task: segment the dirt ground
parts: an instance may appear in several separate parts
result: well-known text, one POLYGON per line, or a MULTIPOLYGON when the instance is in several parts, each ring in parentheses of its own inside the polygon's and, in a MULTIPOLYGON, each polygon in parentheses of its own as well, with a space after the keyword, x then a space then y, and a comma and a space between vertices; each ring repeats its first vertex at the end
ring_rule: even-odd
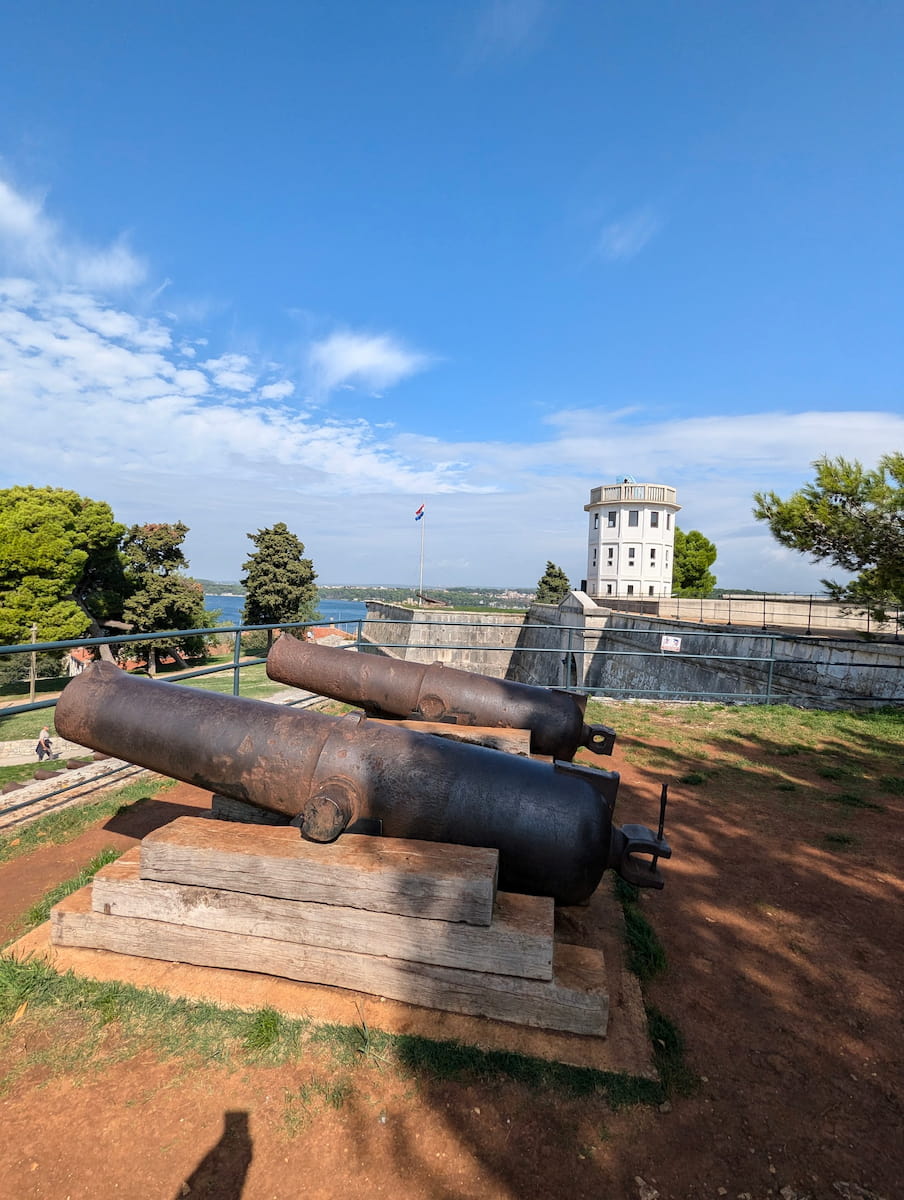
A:
MULTIPOLYGON (((508 1080, 451 1083, 426 1076, 401 1077, 378 1062, 356 1067, 342 1107, 311 1099, 315 1074, 338 1070, 304 1060, 289 1067, 196 1068, 141 1052, 108 1056, 103 1071, 62 1072, 32 1067, 0 1095, 0 1197, 81 1200, 125 1196, 139 1200, 185 1197, 255 1200, 377 1196, 669 1200, 703 1197, 872 1200, 904 1197, 904 968, 902 964, 901 797, 883 796, 884 812, 861 810, 849 814, 852 843, 831 846, 813 832, 822 779, 802 773, 794 795, 766 789, 754 770, 725 794, 716 788, 674 784, 668 833, 674 850, 664 893, 644 893, 643 907, 668 953, 668 970, 647 988, 647 999, 676 1023, 686 1039, 688 1063, 700 1079, 695 1093, 659 1105, 611 1109, 602 1096, 571 1098, 508 1080), (303 1112, 293 1096, 309 1097, 303 1112)), ((50 846, 0 868, 0 928, 12 937, 17 917, 52 884, 72 875, 103 846, 130 846, 152 826, 206 802, 205 796, 183 785, 63 847, 50 846)), ((617 819, 655 824, 661 771, 632 763, 621 747, 612 764, 623 773, 617 819)), ((745 749, 752 764, 768 762, 768 750, 753 742, 745 749)), ((25 1053, 14 1037, 9 1053, 25 1053)))

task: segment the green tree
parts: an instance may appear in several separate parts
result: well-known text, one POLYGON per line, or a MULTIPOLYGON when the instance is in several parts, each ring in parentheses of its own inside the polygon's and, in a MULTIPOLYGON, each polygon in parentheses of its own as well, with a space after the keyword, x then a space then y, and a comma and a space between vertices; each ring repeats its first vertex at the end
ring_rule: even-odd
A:
POLYGON ((858 573, 851 582, 821 581, 835 599, 857 611, 867 612, 878 621, 889 620, 889 610, 904 608, 904 453, 897 451, 881 457, 876 468, 868 470, 855 460, 823 457, 813 463, 816 478, 783 501, 775 492, 755 493, 754 517, 767 523, 774 537, 784 546, 811 555, 814 561, 828 561, 849 573, 858 573))
POLYGON ((566 596, 570 589, 569 579, 562 569, 547 559, 546 570, 538 582, 536 596, 536 603, 554 604, 558 605, 566 596))
POLYGON ((243 618, 247 625, 317 620, 320 615, 316 610, 317 592, 312 560, 304 557, 304 544, 280 521, 273 526, 247 535, 256 548, 243 565, 242 583, 246 590, 243 618))
MULTIPOLYGON (((123 617, 139 633, 204 627, 209 621, 201 585, 183 573, 189 565, 181 547, 189 528, 181 522, 173 524, 132 525, 124 539, 122 551, 129 591, 123 610, 123 617)), ((158 641, 130 644, 123 653, 146 655, 150 672, 156 672, 161 654, 171 654, 183 666, 182 654, 199 655, 205 650, 203 634, 184 638, 162 638, 158 641)))
POLYGON ((29 641, 31 624, 37 625, 39 641, 74 639, 88 633, 102 637, 102 620, 120 616, 126 587, 117 547, 126 527, 117 523, 108 504, 80 496, 76 491, 50 487, 18 486, 0 490, 0 641, 9 643, 29 641))
POLYGON ((699 531, 691 530, 686 534, 676 526, 674 544, 672 586, 673 593, 680 596, 709 596, 716 584, 716 577, 707 569, 715 562, 717 555, 716 546, 699 531))

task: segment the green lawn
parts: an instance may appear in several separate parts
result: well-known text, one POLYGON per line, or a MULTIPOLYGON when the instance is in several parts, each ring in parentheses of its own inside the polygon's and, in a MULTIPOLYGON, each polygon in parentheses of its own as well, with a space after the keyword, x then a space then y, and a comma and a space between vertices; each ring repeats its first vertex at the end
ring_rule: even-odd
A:
MULTIPOLYGON (((11 741, 29 738, 36 739, 42 727, 48 725, 51 736, 55 736, 52 707, 0 718, 0 741, 11 741)), ((240 694, 248 698, 264 698, 286 690, 286 685, 273 682, 266 678, 265 665, 263 663, 243 668, 241 672, 240 694)), ((161 681, 177 683, 223 694, 232 694, 233 676, 232 671, 185 680, 172 676, 173 667, 170 671, 163 670, 158 677, 161 681)), ((209 659, 207 665, 232 664, 232 655, 226 655, 209 659)))

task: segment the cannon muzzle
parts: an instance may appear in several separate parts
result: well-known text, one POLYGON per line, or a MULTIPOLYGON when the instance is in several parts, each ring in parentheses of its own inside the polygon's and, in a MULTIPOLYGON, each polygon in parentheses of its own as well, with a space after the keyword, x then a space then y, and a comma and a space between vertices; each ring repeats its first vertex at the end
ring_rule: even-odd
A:
POLYGON ((609 726, 584 724, 586 696, 528 685, 447 667, 440 663, 426 665, 393 658, 323 646, 299 640, 284 632, 274 643, 267 658, 266 673, 272 679, 360 707, 372 716, 412 717, 471 726, 530 729, 532 753, 570 761, 581 745, 597 753, 611 754, 616 734, 609 726))
MULTIPOLYGON (((668 845, 650 831, 646 846, 633 825, 630 838, 613 831, 612 819, 619 775, 566 763, 546 763, 371 722, 359 715, 336 717, 130 676, 111 664, 97 662, 68 684, 56 707, 56 728, 65 738, 209 790, 296 818, 304 838, 330 842, 361 816, 379 819, 386 836, 496 848, 500 851, 499 885, 503 890, 551 896, 564 905, 581 902, 591 895, 608 866, 638 882, 634 854, 669 857, 668 845)), ((643 872, 645 886, 662 887, 658 870, 643 872)))

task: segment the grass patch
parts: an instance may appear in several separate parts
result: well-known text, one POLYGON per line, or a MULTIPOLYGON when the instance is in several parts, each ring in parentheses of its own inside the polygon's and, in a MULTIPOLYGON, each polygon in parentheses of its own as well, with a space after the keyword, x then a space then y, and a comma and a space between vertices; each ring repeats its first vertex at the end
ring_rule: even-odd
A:
POLYGON ((667 961, 665 950, 652 926, 641 909, 639 900, 640 894, 639 889, 617 877, 615 884, 615 895, 621 904, 624 916, 628 967, 644 984, 655 978, 666 969, 667 961))
POLYGON ((65 767, 69 761, 77 762, 81 764, 89 764, 95 760, 90 756, 76 757, 59 760, 52 760, 42 764, 35 760, 31 762, 0 767, 0 785, 10 781, 21 782, 29 782, 33 780, 35 771, 41 767, 45 769, 58 770, 65 767))
POLYGON ((706 777, 703 773, 697 772, 688 772, 678 778, 679 783, 695 786, 706 783, 706 777))
POLYGON ((865 799, 859 795, 854 793, 839 793, 827 795, 827 799, 846 808, 853 809, 869 810, 877 812, 885 812, 884 806, 865 799))
MULTIPOLYGON (((625 921, 625 937, 628 967, 638 976, 642 987, 663 972, 667 966, 666 952, 655 931, 641 910, 639 902, 640 890, 617 877, 614 886, 615 896, 621 903, 625 921)), ((648 1029, 656 1067, 660 1078, 662 1095, 688 1096, 694 1093, 699 1085, 698 1078, 687 1064, 684 1039, 678 1027, 655 1007, 645 1002, 648 1029)))
POLYGON ((35 710, 6 717, 0 717, 0 741, 9 741, 29 739, 33 738, 36 742, 41 729, 45 724, 49 727, 52 738, 56 736, 51 720, 54 709, 49 707, 43 709, 35 710))
POLYGON ((880 789, 884 792, 899 796, 904 796, 904 777, 896 776, 881 776, 878 782, 880 789))
POLYGON ((26 931, 40 925, 49 918, 51 908, 67 896, 89 883, 96 873, 104 866, 120 857, 122 851, 109 847, 104 849, 97 855, 76 875, 47 891, 40 901, 29 909, 21 920, 26 931))
POLYGON ((0 864, 32 852, 42 845, 67 843, 104 818, 116 815, 137 802, 162 793, 176 785, 176 780, 154 776, 125 785, 101 799, 90 804, 74 805, 37 819, 22 829, 0 835, 0 864))
POLYGON ((307 1022, 288 1018, 272 1008, 266 1008, 251 1014, 247 1019, 242 1040, 243 1047, 252 1058, 269 1062, 279 1062, 295 1059, 300 1053, 302 1035, 307 1026, 307 1022))
MULTIPOLYGON (((242 667, 240 674, 240 694, 244 697, 257 699, 266 697, 286 690, 287 685, 270 680, 266 675, 265 667, 263 663, 242 667)), ((220 694, 232 694, 233 686, 233 672, 229 670, 220 673, 183 680, 178 678, 170 679, 169 682, 180 683, 186 686, 220 694)))
POLYGON ((792 792, 797 790, 797 785, 789 781, 781 781, 775 784, 777 790, 787 792, 792 792))
POLYGON ((851 848, 858 844, 857 839, 850 835, 842 833, 827 833, 822 839, 825 845, 831 849, 837 849, 841 850, 851 848))
POLYGON ((820 777, 828 780, 837 781, 843 779, 848 776, 849 772, 842 768, 838 767, 825 767, 819 769, 817 773, 820 777))
POLYGON ((687 1064, 684 1039, 676 1025, 655 1007, 647 1006, 648 1027, 653 1047, 655 1063, 660 1076, 664 1092, 669 1095, 688 1096, 696 1092, 700 1081, 687 1064))
POLYGON ((338 1111, 342 1108, 346 1100, 354 1091, 351 1080, 343 1076, 336 1080, 326 1081, 312 1077, 309 1082, 301 1085, 298 1089, 285 1092, 284 1101, 283 1123, 288 1136, 293 1137, 309 1124, 318 1110, 328 1107, 338 1111))
MULTIPOLYGON (((181 1058, 230 1067, 255 1064, 264 1050, 271 1065, 297 1061, 308 1047, 325 1052, 338 1066, 367 1065, 378 1051, 380 1060, 403 1076, 424 1074, 432 1078, 492 1081, 507 1077, 540 1092, 555 1092, 571 1096, 602 1094, 615 1109, 633 1103, 659 1103, 664 1092, 658 1083, 641 1078, 548 1062, 516 1053, 483 1050, 462 1044, 372 1031, 365 1026, 312 1025, 308 1022, 270 1015, 271 1009, 252 1013, 181 1000, 119 983, 101 983, 55 972, 46 962, 0 957, 0 1048, 21 1032, 26 1041, 37 1028, 66 1029, 67 1055, 59 1069, 75 1072, 102 1068, 104 1054, 129 1054, 148 1048, 162 1058, 181 1058), (98 1038, 99 1031, 115 1022, 120 1036, 109 1046, 98 1038)), ((345 1072, 337 1080, 306 1083, 287 1100, 288 1124, 302 1123, 312 1106, 340 1108, 352 1089, 345 1072)))

